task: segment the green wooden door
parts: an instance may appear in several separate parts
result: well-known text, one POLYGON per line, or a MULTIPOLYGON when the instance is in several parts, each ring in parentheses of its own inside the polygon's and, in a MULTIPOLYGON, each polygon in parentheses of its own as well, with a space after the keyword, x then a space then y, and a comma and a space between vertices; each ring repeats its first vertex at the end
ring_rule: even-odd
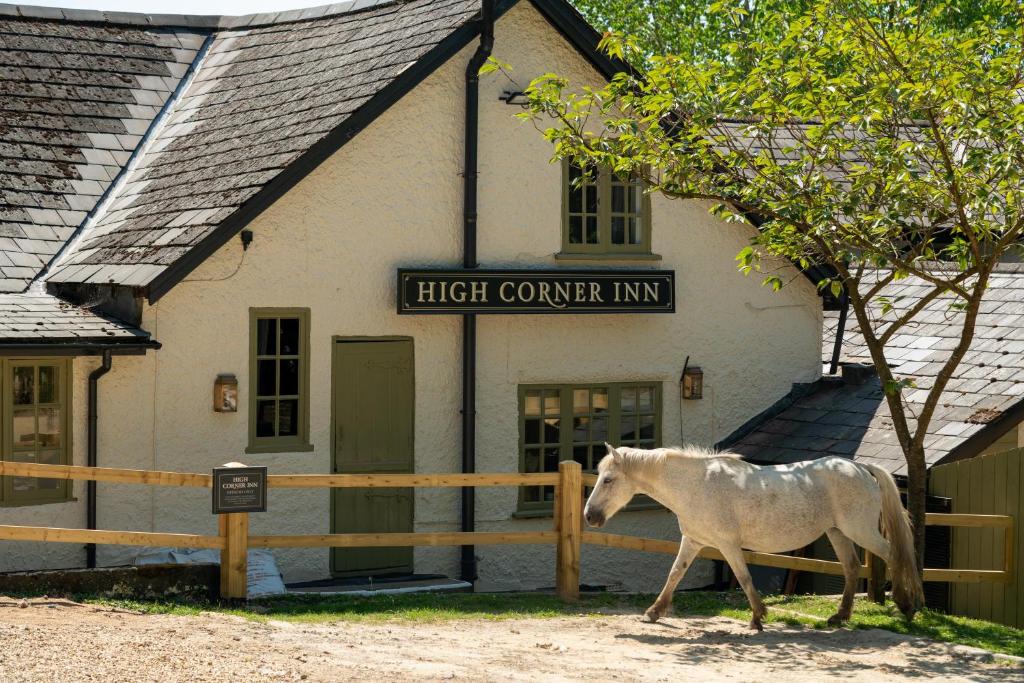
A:
MULTIPOLYGON (((413 424, 414 386, 413 344, 411 340, 336 341, 333 352, 333 410, 334 438, 333 471, 337 473, 409 473, 414 471, 413 424)), ((413 532, 413 489, 370 489, 332 489, 332 533, 413 532)), ((334 574, 344 576, 413 573, 412 547, 383 547, 379 548, 334 548, 330 565, 334 574)))

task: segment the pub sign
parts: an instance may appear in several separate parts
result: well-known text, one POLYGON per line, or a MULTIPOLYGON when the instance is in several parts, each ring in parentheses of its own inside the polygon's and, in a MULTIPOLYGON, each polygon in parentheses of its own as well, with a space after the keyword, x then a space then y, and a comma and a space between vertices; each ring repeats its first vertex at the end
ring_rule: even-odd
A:
POLYGON ((267 466, 239 467, 219 467, 213 469, 213 514, 250 512, 265 512, 267 508, 267 466))
POLYGON ((675 313, 674 270, 490 270, 398 269, 398 314, 538 314, 675 313))

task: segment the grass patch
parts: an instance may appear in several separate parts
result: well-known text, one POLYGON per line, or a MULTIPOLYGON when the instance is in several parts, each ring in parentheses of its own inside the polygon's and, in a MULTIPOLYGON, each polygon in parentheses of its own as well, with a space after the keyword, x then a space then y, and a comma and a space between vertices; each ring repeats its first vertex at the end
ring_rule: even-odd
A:
MULTIPOLYGON (((323 623, 341 622, 436 622, 479 619, 496 620, 569 616, 599 616, 626 613, 640 614, 653 600, 653 596, 599 593, 584 595, 577 604, 564 604, 553 595, 540 593, 420 593, 365 597, 294 595, 262 600, 245 607, 167 602, 149 602, 85 599, 111 606, 157 614, 196 615, 204 611, 216 611, 261 621, 270 620, 323 623)), ((995 652, 1024 656, 1024 630, 984 621, 927 610, 920 612, 911 624, 907 624, 892 603, 880 606, 858 597, 848 627, 856 629, 876 628, 978 647, 995 652)), ((835 596, 766 596, 765 601, 769 609, 767 621, 825 629, 827 619, 836 609, 838 600, 835 596)), ((676 594, 675 603, 676 615, 723 616, 748 621, 750 614, 746 599, 741 592, 724 593, 695 591, 676 594)))

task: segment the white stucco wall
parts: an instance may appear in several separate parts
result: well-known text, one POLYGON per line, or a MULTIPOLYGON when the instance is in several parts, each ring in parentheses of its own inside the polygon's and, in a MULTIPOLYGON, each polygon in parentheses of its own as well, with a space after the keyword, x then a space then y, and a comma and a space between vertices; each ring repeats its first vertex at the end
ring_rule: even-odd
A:
MULTIPOLYGON (((463 72, 474 46, 469 46, 373 123, 250 225, 256 239, 245 254, 235 238, 145 313, 143 324, 164 347, 144 357, 118 358, 101 385, 100 461, 104 465, 202 472, 234 459, 282 473, 330 472, 330 373, 332 336, 413 336, 416 359, 416 470, 423 473, 459 471, 460 320, 454 317, 395 315, 395 269, 404 266, 456 266, 461 260, 463 72), (247 456, 248 320, 250 306, 303 306, 311 308, 311 452, 247 456), (218 373, 237 374, 240 412, 219 415, 210 409, 212 385, 218 373)), ((662 381, 664 443, 713 443, 786 393, 793 382, 814 380, 820 373, 820 300, 801 276, 777 294, 736 273, 733 258, 750 238, 746 228, 719 223, 699 203, 652 198, 653 247, 664 259, 656 264, 555 262, 560 242, 561 173, 540 133, 497 97, 511 84, 495 75, 481 83, 479 258, 482 266, 550 267, 623 266, 675 269, 679 311, 674 315, 480 316, 478 347, 478 471, 515 471, 518 466, 517 385, 526 382, 662 381), (686 356, 706 371, 704 400, 680 402, 678 380, 686 356)), ((216 533, 206 490, 152 489, 100 484, 100 528, 216 533)), ((558 71, 577 83, 598 83, 599 75, 524 1, 497 22, 495 55, 512 66, 521 86, 544 72, 558 71)), ((554 549, 529 546, 479 547, 481 590, 552 586, 554 549)), ((268 513, 251 515, 252 534, 329 533, 328 491, 271 490, 268 513)), ((583 553, 583 582, 647 590, 659 586, 672 558, 587 547, 583 553)), ((480 489, 477 514, 479 530, 549 528, 551 519, 514 519, 515 489, 480 489)), ((416 490, 417 530, 457 530, 459 504, 457 490, 416 490)), ((275 551, 288 582, 328 576, 327 549, 275 551)), ((675 520, 666 512, 629 512, 612 521, 609 531, 676 538, 675 520)), ((457 575, 458 548, 417 548, 416 571, 457 575)), ((709 569, 695 567, 688 585, 706 584, 709 569)), ((115 563, 123 554, 104 548, 100 558, 115 563)))

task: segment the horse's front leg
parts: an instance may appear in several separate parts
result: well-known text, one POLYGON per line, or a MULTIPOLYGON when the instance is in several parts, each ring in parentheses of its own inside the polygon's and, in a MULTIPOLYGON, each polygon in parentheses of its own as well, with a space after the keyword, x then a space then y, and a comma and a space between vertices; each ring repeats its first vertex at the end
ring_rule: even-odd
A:
POLYGON ((727 546, 719 548, 729 565, 738 582, 744 591, 752 609, 753 614, 750 628, 759 631, 763 630, 762 621, 767 611, 758 592, 755 588, 740 546, 727 546))
POLYGON ((679 549, 664 586, 656 601, 645 611, 645 617, 648 621, 653 622, 666 615, 671 604, 673 593, 702 546, 688 537, 683 536, 680 543, 679 549))

